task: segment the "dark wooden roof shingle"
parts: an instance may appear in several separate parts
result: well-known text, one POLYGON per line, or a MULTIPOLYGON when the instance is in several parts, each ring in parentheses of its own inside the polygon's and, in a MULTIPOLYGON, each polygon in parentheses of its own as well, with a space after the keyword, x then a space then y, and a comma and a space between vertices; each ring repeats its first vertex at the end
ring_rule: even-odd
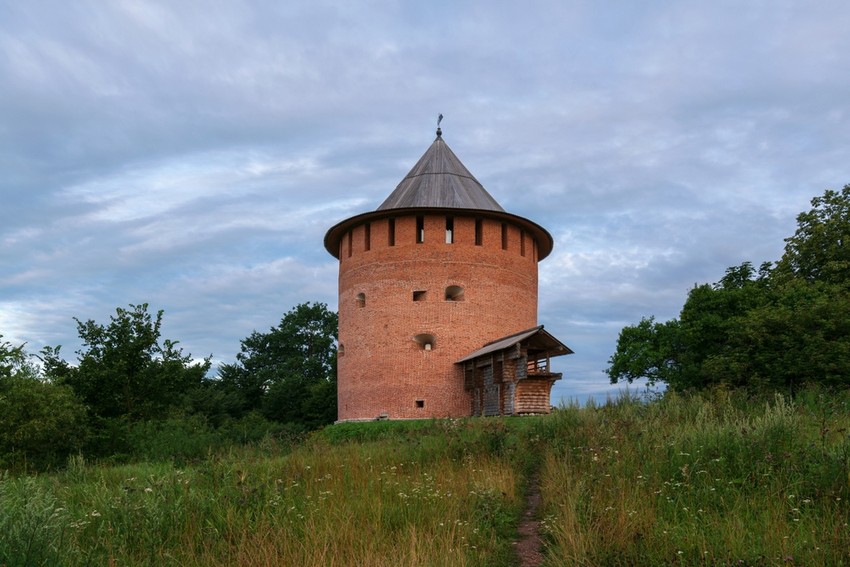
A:
POLYGON ((504 212, 504 210, 467 169, 439 135, 422 157, 377 210, 399 209, 424 207, 431 208, 454 208, 504 212))
POLYGON ((460 214, 480 216, 510 222, 529 232, 537 244, 537 260, 542 260, 552 252, 553 238, 543 227, 525 218, 506 212, 465 167, 441 138, 441 133, 438 128, 437 138, 416 164, 384 202, 374 211, 359 214, 341 221, 329 229, 325 236, 324 245, 330 254, 339 259, 340 244, 344 235, 357 225, 399 215, 419 215, 421 209, 428 209, 435 214, 460 214))

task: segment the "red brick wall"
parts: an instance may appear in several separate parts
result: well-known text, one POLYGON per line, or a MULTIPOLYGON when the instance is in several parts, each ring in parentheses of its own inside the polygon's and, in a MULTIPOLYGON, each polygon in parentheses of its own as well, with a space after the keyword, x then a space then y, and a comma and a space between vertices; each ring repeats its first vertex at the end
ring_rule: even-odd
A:
POLYGON ((371 419, 385 413, 391 418, 466 416, 471 414, 471 395, 464 390, 462 370, 453 363, 490 341, 537 325, 537 277, 536 247, 531 235, 512 225, 507 225, 507 250, 503 249, 502 221, 482 218, 483 245, 475 246, 475 217, 454 217, 454 243, 446 244, 446 216, 424 213, 424 242, 416 243, 416 216, 395 217, 395 246, 388 246, 388 219, 370 222, 368 251, 365 226, 359 225, 342 238, 340 246, 339 299, 339 340, 345 352, 339 359, 338 382, 339 420, 371 419), (426 352, 412 337, 425 332, 436 337, 433 349, 426 352), (463 301, 446 301, 444 296, 447 286, 461 286, 464 290, 463 301), (423 301, 412 300, 415 289, 427 292, 423 301), (360 307, 356 296, 365 294, 365 307, 360 307), (424 407, 417 407, 417 400, 423 401, 424 407))

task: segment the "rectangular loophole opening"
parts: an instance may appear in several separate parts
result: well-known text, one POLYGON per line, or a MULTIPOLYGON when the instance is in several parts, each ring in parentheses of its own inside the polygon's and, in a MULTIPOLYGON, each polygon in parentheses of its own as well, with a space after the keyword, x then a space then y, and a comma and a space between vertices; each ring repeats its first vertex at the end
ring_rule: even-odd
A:
POLYGON ((426 293, 428 293, 424 290, 417 290, 413 291, 413 301, 424 301, 426 297, 426 293))
POLYGON ((388 246, 392 247, 395 246, 395 219, 391 217, 388 221, 388 246))
POLYGON ((416 216, 416 243, 424 243, 424 216, 416 216))
POLYGON ((446 217, 446 244, 454 244, 454 224, 453 217, 446 217))
POLYGON ((501 240, 502 250, 508 250, 508 228, 506 223, 501 223, 501 240))
POLYGON ((475 219, 475 245, 480 247, 483 243, 483 223, 482 219, 475 219))
POLYGON ((365 251, 369 251, 371 247, 371 224, 367 222, 364 226, 364 247, 365 251))
POLYGON ((416 408, 424 408, 425 404, 424 400, 418 399, 416 401, 415 399, 415 404, 416 408))

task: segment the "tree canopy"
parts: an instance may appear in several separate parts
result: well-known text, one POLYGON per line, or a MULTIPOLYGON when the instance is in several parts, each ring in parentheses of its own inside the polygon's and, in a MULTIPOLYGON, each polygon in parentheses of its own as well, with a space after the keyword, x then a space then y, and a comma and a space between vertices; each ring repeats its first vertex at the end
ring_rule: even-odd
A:
POLYGON ((311 428, 334 422, 337 413, 336 398, 336 378, 338 317, 324 303, 308 303, 298 305, 284 315, 279 324, 265 333, 255 332, 241 341, 241 350, 235 363, 222 365, 219 372, 221 387, 237 394, 240 398, 243 411, 259 410, 269 419, 280 422, 296 424, 311 428))
POLYGON ((264 333, 254 332, 242 341, 235 363, 221 365, 217 377, 208 376, 211 356, 198 361, 183 352, 177 341, 162 338, 163 311, 149 312, 147 303, 117 309, 106 324, 74 318, 82 345, 73 361, 64 360, 60 346, 45 347, 38 356, 26 353, 24 344, 16 345, 0 338, 0 466, 19 470, 44 469, 62 465, 71 453, 114 459, 155 458, 205 455, 212 446, 257 441, 267 435, 290 436, 331 423, 336 419, 336 359, 337 315, 321 303, 302 303, 285 314, 277 326, 264 333))
POLYGON ((43 354, 47 376, 70 386, 96 416, 103 418, 121 417, 133 421, 165 417, 170 408, 180 408, 185 395, 193 389, 199 387, 210 367, 210 360, 194 361, 190 355, 184 355, 176 340, 161 340, 162 309, 153 316, 148 312, 148 305, 144 303, 126 309, 118 308, 108 324, 100 324, 92 320, 82 321, 75 318, 79 336, 84 346, 77 352, 78 364, 74 366, 59 358, 59 349, 44 349, 43 354))
POLYGON ((622 330, 607 372, 613 383, 644 378, 650 383, 663 382, 677 391, 719 385, 795 393, 803 385, 816 384, 838 387, 850 386, 850 254, 847 247, 850 240, 850 188, 848 184, 840 192, 830 190, 812 200, 812 209, 797 216, 798 227, 794 235, 786 239, 785 251, 779 262, 762 264, 757 272, 750 261, 729 269, 717 283, 697 285, 689 293, 678 319, 660 323, 650 317, 622 330))

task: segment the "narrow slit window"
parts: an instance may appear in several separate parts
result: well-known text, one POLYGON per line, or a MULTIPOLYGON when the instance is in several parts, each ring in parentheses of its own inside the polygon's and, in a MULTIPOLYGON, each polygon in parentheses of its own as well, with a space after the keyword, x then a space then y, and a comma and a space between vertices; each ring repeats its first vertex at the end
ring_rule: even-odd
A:
POLYGON ((524 230, 520 232, 520 252, 523 257, 526 255, 525 244, 525 234, 524 230))
POLYGON ((347 256, 350 257, 352 256, 353 238, 353 233, 349 230, 347 241, 348 239, 347 248, 347 256))
POLYGON ((364 308, 366 305, 366 297, 364 293, 358 293, 356 297, 356 301, 359 308, 364 308))
POLYGON ((446 244, 454 244, 454 224, 453 217, 446 217, 446 244))
POLYGON ((508 247, 508 228, 506 223, 501 223, 501 237, 502 249, 507 251, 508 247))
POLYGON ((425 301, 427 292, 424 290, 417 290, 413 291, 413 301, 417 302, 421 301, 425 301))
POLYGON ((416 243, 424 243, 424 216, 416 216, 416 243))
POLYGON ((482 219, 475 219, 475 245, 480 246, 483 244, 483 223, 482 219))
POLYGON ((371 224, 367 222, 364 226, 364 247, 365 251, 369 251, 371 246, 371 224))
POLYGON ((395 219, 391 217, 388 221, 388 246, 392 247, 395 246, 395 219))
POLYGON ((338 357, 340 357, 344 356, 345 352, 345 349, 343 344, 341 342, 338 346, 338 357))

